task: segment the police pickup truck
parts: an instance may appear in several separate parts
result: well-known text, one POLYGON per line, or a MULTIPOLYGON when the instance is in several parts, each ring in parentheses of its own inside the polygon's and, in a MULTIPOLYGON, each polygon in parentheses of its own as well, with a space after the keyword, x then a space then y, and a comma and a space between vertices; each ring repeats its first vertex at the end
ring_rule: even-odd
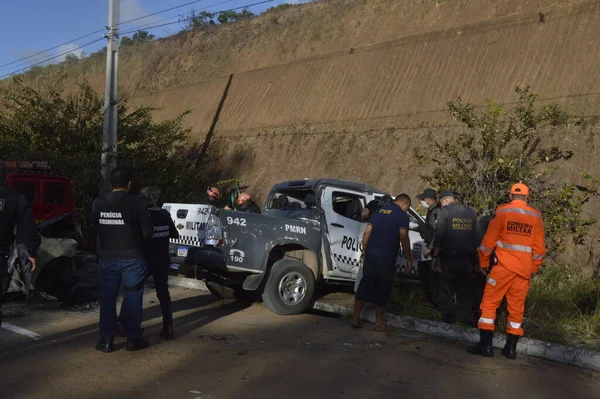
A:
MULTIPOLYGON (((214 282, 239 292, 248 291, 260 293, 266 306, 275 313, 287 315, 302 313, 312 301, 317 282, 336 283, 354 283, 361 262, 362 236, 367 223, 362 220, 361 213, 369 201, 382 197, 385 193, 366 184, 333 179, 289 181, 275 185, 268 195, 262 215, 217 209, 206 205, 176 204, 164 204, 164 208, 170 212, 181 237, 171 242, 172 264, 194 265, 196 278, 214 282)), ((425 222, 414 210, 410 209, 411 225, 410 238, 413 245, 413 258, 419 260, 422 256, 420 248, 424 248, 419 231, 425 222)), ((405 255, 400 251, 397 265, 400 269, 406 262, 405 255)), ((413 262, 413 269, 407 273, 417 276, 416 262, 413 262)))

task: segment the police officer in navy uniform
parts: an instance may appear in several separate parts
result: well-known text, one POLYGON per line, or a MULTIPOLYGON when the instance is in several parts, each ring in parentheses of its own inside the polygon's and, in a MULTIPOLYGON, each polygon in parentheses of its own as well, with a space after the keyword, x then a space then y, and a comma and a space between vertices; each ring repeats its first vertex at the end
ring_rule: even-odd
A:
POLYGON ((456 201, 455 196, 452 191, 445 191, 440 196, 440 204, 442 208, 438 216, 436 232, 434 237, 432 270, 440 275, 439 308, 442 314, 443 321, 449 323, 460 322, 470 326, 474 324, 472 308, 473 300, 473 281, 474 267, 478 265, 478 260, 476 250, 479 244, 480 236, 476 212, 471 208, 456 201), (453 300, 456 295, 456 302, 453 300))
POLYGON ((9 288, 11 277, 8 273, 8 258, 11 246, 16 243, 23 243, 27 249, 31 266, 31 271, 35 270, 36 264, 36 254, 41 242, 41 238, 37 232, 32 210, 26 198, 17 191, 11 188, 7 188, 4 184, 6 177, 6 168, 4 162, 0 161, 0 325, 2 321, 1 305, 4 300, 4 294, 9 288))
POLYGON ((412 260, 409 233, 409 227, 410 219, 408 213, 411 203, 410 197, 405 194, 399 194, 393 202, 378 210, 371 218, 363 235, 362 244, 362 257, 364 257, 363 274, 356 293, 353 325, 354 329, 362 326, 360 316, 365 302, 373 302, 376 307, 376 320, 373 328, 375 331, 390 332, 390 328, 384 324, 384 311, 393 287, 396 270, 396 261, 401 245, 403 251, 407 256, 407 270, 412 270, 412 260))
POLYGON ((132 351, 147 348, 150 343, 142 336, 143 292, 147 268, 143 247, 144 240, 150 239, 153 234, 153 224, 145 203, 142 199, 129 193, 132 183, 132 170, 124 166, 118 166, 111 171, 109 178, 114 191, 102 195, 95 200, 92 206, 92 221, 98 240, 99 263, 98 272, 100 279, 100 316, 99 331, 101 337, 96 346, 97 350, 107 353, 113 352, 113 340, 117 326, 116 300, 122 282, 125 291, 121 316, 127 337, 127 350, 132 351))
POLYGON ((393 202, 392 201, 392 197, 389 195, 385 195, 380 198, 376 198, 370 201, 362 212, 362 217, 363 221, 368 221, 372 215, 382 208, 393 202))
MULTIPOLYGON (((433 244, 435 232, 437 225, 437 219, 442 207, 437 200, 437 193, 435 189, 428 188, 416 197, 421 201, 421 207, 427 210, 425 226, 422 226, 420 233, 425 243, 426 247, 423 254, 425 257, 429 257, 433 249, 433 244)), ((433 260, 427 260, 418 263, 418 275, 427 295, 427 299, 434 307, 438 308, 439 304, 439 274, 432 272, 431 264, 433 260)))

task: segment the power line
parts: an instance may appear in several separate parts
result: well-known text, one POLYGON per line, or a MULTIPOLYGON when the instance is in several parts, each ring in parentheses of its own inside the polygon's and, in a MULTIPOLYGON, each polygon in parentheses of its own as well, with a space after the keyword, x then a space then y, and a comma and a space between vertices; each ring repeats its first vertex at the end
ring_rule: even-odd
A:
MULTIPOLYGON (((266 0, 254 3, 225 10, 218 11, 213 14, 218 14, 231 11, 235 11, 241 9, 273 2, 274 0, 266 0)), ((191 17, 185 19, 174 22, 166 23, 148 27, 143 29, 148 30, 153 29, 174 24, 189 21, 195 18, 191 17)), ((125 35, 131 33, 139 31, 140 29, 136 29, 120 33, 121 35, 125 35)))
MULTIPOLYGON (((11 68, 10 66, 18 67, 24 64, 24 61, 59 48, 85 38, 104 31, 106 29, 100 29, 53 47, 5 64, 0 65, 0 72, 11 68)), ((88 46, 104 39, 103 37, 82 45, 70 50, 48 58, 0 76, 1 79, 23 71, 29 68, 40 65, 70 53, 88 46)), ((121 25, 139 20, 193 4, 206 0, 196 0, 177 6, 173 7, 150 14, 119 23, 121 25)), ((157 25, 139 28, 120 33, 120 35, 125 35, 131 33, 137 32, 142 29, 153 29, 178 23, 190 21, 193 17, 177 20, 176 21, 157 25)), ((266 0, 216 12, 213 14, 219 14, 225 12, 237 10, 273 2, 274 0, 266 0)), ((204 8, 204 10, 216 6, 231 2, 232 0, 227 0, 204 8)), ((182 14, 164 19, 163 21, 178 17, 184 16, 187 14, 182 14)))
MULTIPOLYGON (((105 31, 105 28, 102 28, 66 42, 50 48, 25 57, 16 60, 2 65, 0 65, 0 72, 11 68, 12 65, 21 63, 24 61, 59 48, 63 46, 71 44, 75 42, 93 35, 105 31)), ((200 2, 206 0, 195 0, 184 4, 159 11, 126 21, 120 22, 117 26, 129 23, 143 19, 156 15, 170 11, 200 2)))
POLYGON ((71 44, 71 43, 85 38, 104 31, 104 29, 100 29, 85 35, 69 41, 48 49, 28 56, 11 62, 6 64, 0 65, 0 71, 11 68, 3 68, 9 66, 42 54, 59 48, 65 45, 71 44))
MULTIPOLYGON (((180 22, 179 18, 180 18, 190 14, 189 13, 185 13, 183 14, 179 14, 156 21, 148 23, 141 25, 136 28, 136 32, 142 30, 143 30, 147 27, 157 23, 169 20, 176 18, 178 18, 177 24, 178 23, 180 22)), ((204 11, 209 9, 209 8, 218 6, 235 1, 233 0, 226 0, 218 3, 212 4, 211 5, 197 10, 192 10, 195 11, 204 11)), ((122 34, 130 33, 132 32, 130 31, 127 32, 122 34)))
POLYGON ((181 5, 172 7, 168 9, 163 10, 153 13, 140 17, 132 19, 127 21, 121 22, 116 26, 118 26, 136 21, 150 17, 156 15, 170 11, 200 2, 206 0, 196 0, 181 5))
POLYGON ((18 70, 13 71, 4 75, 0 76, 0 80, 15 74, 26 70, 32 67, 40 65, 52 60, 68 54, 73 52, 84 48, 90 45, 100 41, 105 40, 105 38, 100 38, 93 41, 86 43, 75 48, 45 59, 39 62, 35 63, 31 65, 18 70))

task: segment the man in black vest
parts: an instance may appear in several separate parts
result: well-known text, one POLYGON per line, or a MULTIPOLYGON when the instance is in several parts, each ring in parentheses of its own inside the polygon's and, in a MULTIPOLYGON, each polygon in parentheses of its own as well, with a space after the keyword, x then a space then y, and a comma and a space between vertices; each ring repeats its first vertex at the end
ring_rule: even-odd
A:
POLYGON ((150 239, 153 233, 153 224, 144 202, 137 196, 131 195, 132 173, 130 167, 118 166, 111 171, 110 178, 113 191, 97 198, 92 205, 92 220, 98 240, 99 262, 98 270, 101 284, 100 324, 99 328, 101 337, 96 346, 97 350, 107 353, 113 352, 113 339, 117 325, 116 301, 121 283, 125 290, 122 311, 123 324, 127 335, 127 350, 133 351, 149 347, 148 341, 143 338, 141 329, 143 302, 143 291, 147 268, 143 248, 143 240, 150 239))

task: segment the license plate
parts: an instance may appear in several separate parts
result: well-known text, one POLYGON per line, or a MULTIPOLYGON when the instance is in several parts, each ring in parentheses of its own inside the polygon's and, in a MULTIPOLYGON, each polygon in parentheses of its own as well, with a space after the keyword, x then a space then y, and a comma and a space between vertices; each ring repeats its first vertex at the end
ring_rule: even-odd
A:
POLYGON ((186 247, 178 247, 177 252, 177 256, 180 257, 186 257, 188 253, 188 248, 186 247))

